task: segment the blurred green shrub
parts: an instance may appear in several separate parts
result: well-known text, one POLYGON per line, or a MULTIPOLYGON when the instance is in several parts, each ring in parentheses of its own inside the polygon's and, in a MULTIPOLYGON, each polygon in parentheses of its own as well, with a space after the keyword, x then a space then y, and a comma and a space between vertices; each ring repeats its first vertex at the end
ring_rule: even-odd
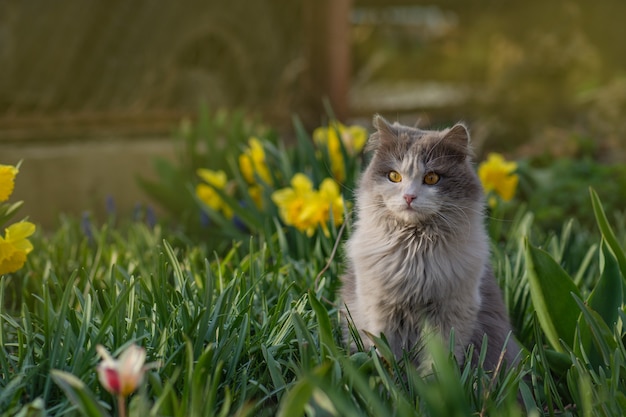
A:
POLYGON ((595 222, 594 214, 588 203, 587 191, 590 186, 602 193, 605 210, 611 215, 623 212, 626 207, 626 165, 607 165, 596 162, 590 158, 575 159, 565 158, 552 160, 542 166, 538 166, 531 161, 520 162, 519 169, 521 179, 519 199, 527 203, 528 209, 534 213, 536 224, 544 230, 558 230, 563 223, 564 219, 573 218, 588 228, 592 227, 595 222))
POLYGON ((202 219, 198 210, 194 195, 190 187, 198 169, 209 166, 217 170, 230 168, 229 161, 225 156, 237 154, 251 135, 261 135, 271 139, 274 134, 257 119, 241 111, 232 111, 220 110, 213 113, 205 106, 201 106, 196 121, 187 119, 183 120, 174 135, 176 143, 176 159, 172 161, 163 158, 155 159, 154 164, 157 180, 138 178, 138 182, 144 191, 167 211, 173 224, 180 226, 192 236, 202 235, 202 219))
POLYGON ((361 169, 361 152, 367 138, 367 131, 359 126, 345 126, 337 121, 333 121, 309 134, 298 120, 294 120, 295 143, 288 147, 283 143, 276 140, 275 134, 258 123, 249 123, 237 113, 230 117, 221 113, 211 116, 203 109, 197 126, 187 124, 179 135, 182 139, 179 160, 175 163, 159 160, 156 165, 159 178, 155 183, 141 179, 141 184, 147 192, 169 210, 173 221, 181 225, 189 236, 199 237, 220 253, 230 248, 233 242, 245 240, 250 236, 273 236, 275 230, 279 232, 277 239, 284 241, 285 249, 297 258, 306 258, 312 249, 322 246, 327 254, 331 252, 348 211, 356 178, 361 169))

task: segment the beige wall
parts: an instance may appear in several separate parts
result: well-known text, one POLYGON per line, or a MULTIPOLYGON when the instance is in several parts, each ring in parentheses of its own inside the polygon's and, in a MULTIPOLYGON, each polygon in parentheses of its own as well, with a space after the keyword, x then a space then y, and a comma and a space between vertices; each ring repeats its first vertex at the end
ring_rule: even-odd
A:
POLYGON ((17 215, 16 220, 28 216, 30 220, 49 229, 57 226, 60 213, 66 213, 80 216, 84 211, 89 211, 100 217, 106 213, 105 204, 108 195, 114 198, 117 210, 122 215, 129 215, 138 203, 155 205, 139 187, 135 177, 139 175, 149 178, 155 178, 153 160, 157 157, 174 158, 174 142, 170 139, 132 139, 112 138, 108 140, 95 140, 66 143, 53 143, 3 144, 0 139, 0 164, 15 164, 20 160, 24 160, 16 181, 16 187, 10 201, 24 200, 24 205, 17 215))

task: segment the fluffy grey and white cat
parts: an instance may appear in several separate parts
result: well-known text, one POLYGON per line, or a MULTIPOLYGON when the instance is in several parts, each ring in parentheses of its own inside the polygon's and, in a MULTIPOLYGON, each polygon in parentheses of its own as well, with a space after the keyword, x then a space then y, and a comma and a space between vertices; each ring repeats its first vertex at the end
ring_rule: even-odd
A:
MULTIPOLYGON (((511 329, 500 291, 490 267, 488 237, 485 230, 483 190, 470 161, 469 133, 461 123, 442 131, 429 131, 386 122, 382 117, 376 116, 373 121, 377 131, 369 138, 367 149, 373 152, 373 156, 362 176, 356 194, 356 220, 353 232, 347 243, 347 270, 344 276, 341 297, 366 347, 373 346, 367 332, 376 336, 385 335, 395 355, 400 358, 403 350, 419 349, 425 332, 436 330, 446 341, 454 328, 455 356, 462 363, 468 345, 475 344, 475 361, 485 334, 489 337, 485 368, 494 370, 511 329)), ((509 365, 515 362, 519 349, 511 335, 504 358, 509 365)))

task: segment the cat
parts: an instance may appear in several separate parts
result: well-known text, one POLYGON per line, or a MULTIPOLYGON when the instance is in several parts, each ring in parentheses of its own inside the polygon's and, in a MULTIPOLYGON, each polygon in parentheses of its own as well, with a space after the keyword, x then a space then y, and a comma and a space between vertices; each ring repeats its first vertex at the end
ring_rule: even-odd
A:
POLYGON ((399 359, 405 351, 416 353, 415 365, 425 360, 419 352, 426 334, 434 331, 447 341, 454 328, 454 353, 459 363, 463 363, 468 345, 475 345, 472 362, 477 361, 484 335, 488 337, 487 353, 483 365, 485 369, 496 370, 505 342, 503 361, 511 366, 517 362, 519 347, 511 334, 511 328, 500 290, 490 267, 489 241, 484 224, 484 192, 471 163, 470 137, 467 129, 462 123, 441 131, 421 130, 396 123, 390 124, 378 114, 373 121, 376 131, 369 139, 365 149, 374 153, 359 181, 355 198, 356 218, 352 233, 346 243, 346 271, 342 277, 341 299, 344 306, 344 335, 354 351, 347 321, 352 320, 361 337, 366 349, 374 345, 367 333, 377 337, 384 334, 394 354, 399 359))

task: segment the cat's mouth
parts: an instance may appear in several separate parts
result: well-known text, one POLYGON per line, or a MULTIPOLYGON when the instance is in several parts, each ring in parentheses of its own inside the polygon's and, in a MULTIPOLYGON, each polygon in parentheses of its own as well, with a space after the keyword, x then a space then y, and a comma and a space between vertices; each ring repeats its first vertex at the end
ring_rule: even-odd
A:
POLYGON ((398 204, 393 208, 389 207, 396 218, 404 223, 413 225, 422 224, 429 221, 432 217, 434 213, 431 207, 420 205, 416 201, 412 201, 410 205, 405 202, 402 204, 398 204))
POLYGON ((404 222, 412 224, 419 223, 423 222, 428 216, 422 211, 418 208, 413 205, 409 205, 405 204, 400 209, 396 211, 396 215, 404 221, 404 222))
POLYGON ((408 212, 418 213, 420 212, 420 208, 418 203, 415 200, 411 202, 403 204, 402 207, 401 211, 408 212))

